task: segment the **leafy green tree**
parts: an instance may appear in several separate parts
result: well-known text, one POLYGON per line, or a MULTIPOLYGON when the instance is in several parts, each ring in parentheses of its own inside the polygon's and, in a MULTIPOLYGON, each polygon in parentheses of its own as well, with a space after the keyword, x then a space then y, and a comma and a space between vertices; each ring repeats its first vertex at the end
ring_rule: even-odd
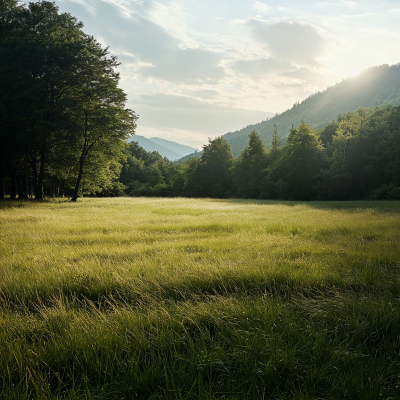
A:
POLYGON ((4 198, 5 194, 4 189, 4 185, 7 178, 11 188, 11 198, 16 198, 17 189, 16 172, 19 163, 23 157, 21 146, 16 146, 12 139, 16 133, 15 125, 17 121, 16 119, 12 120, 9 116, 12 112, 12 108, 9 103, 9 97, 12 88, 15 84, 15 81, 10 81, 10 77, 7 73, 8 70, 6 62, 1 57, 7 47, 13 29, 14 21, 21 9, 18 1, 10 0, 2 0, 0 3, 0 125, 1 123, 0 136, 0 198, 4 198))
POLYGON ((364 137, 365 133, 364 131, 367 119, 368 114, 367 110, 363 107, 359 107, 356 112, 357 115, 359 119, 360 128, 359 131, 359 157, 359 169, 361 186, 362 196, 363 200, 365 197, 365 193, 364 170, 364 137))
POLYGON ((2 28, 6 33, 0 42, 0 83, 1 89, 0 107, 2 111, 1 122, 7 131, 7 135, 13 138, 10 145, 23 151, 32 168, 32 177, 35 189, 35 198, 43 199, 43 186, 49 149, 55 149, 58 144, 57 135, 66 125, 68 118, 67 110, 72 100, 69 94, 69 89, 79 84, 78 79, 80 67, 80 55, 84 54, 84 35, 81 30, 82 24, 69 14, 59 14, 55 4, 45 1, 29 3, 27 7, 21 7, 15 10, 2 28))
POLYGON ((383 109, 377 108, 368 118, 368 125, 365 130, 366 134, 364 138, 364 170, 366 181, 366 193, 368 197, 378 199, 400 199, 400 193, 400 107, 395 107, 389 106, 383 109))
POLYGON ((75 105, 71 107, 73 118, 71 128, 66 131, 71 140, 70 147, 76 151, 77 159, 76 180, 71 201, 76 201, 79 195, 79 189, 86 169, 89 163, 92 169, 97 167, 101 169, 102 165, 98 160, 121 158, 121 152, 125 146, 124 140, 133 134, 136 126, 136 116, 133 111, 125 108, 126 96, 122 89, 118 88, 119 75, 115 70, 118 64, 115 57, 109 57, 108 49, 103 49, 99 43, 90 37, 86 46, 85 60, 81 64, 81 70, 79 74, 80 87, 74 88, 73 95, 77 100, 75 105))
POLYGON ((289 171, 286 178, 288 184, 287 188, 289 196, 296 199, 309 200, 316 196, 317 171, 319 171, 321 163, 323 146, 314 129, 309 125, 302 121, 297 129, 292 128, 287 141, 287 157, 285 161, 289 171))
POLYGON ((229 145, 223 137, 218 137, 214 139, 209 139, 209 144, 203 146, 203 152, 200 158, 193 158, 189 160, 185 178, 184 191, 188 196, 211 197, 218 197, 220 198, 227 197, 233 194, 233 184, 231 170, 233 163, 233 157, 229 145))
POLYGON ((200 174, 199 179, 203 196, 217 197, 221 198, 226 197, 232 194, 233 185, 231 172, 231 168, 233 165, 233 157, 229 145, 223 137, 218 137, 213 140, 209 139, 209 144, 204 146, 203 147, 203 153, 200 160, 200 174))
POLYGON ((258 134, 254 131, 252 131, 249 136, 249 145, 243 150, 241 155, 234 165, 233 172, 233 177, 237 190, 237 195, 241 197, 256 198, 261 195, 263 182, 267 175, 266 171, 267 163, 267 155, 266 150, 258 134))
POLYGON ((202 185, 201 166, 201 161, 200 157, 194 157, 189 159, 189 160, 185 162, 184 179, 183 194, 188 197, 201 197, 203 194, 202 185))
POLYGON ((275 182, 275 176, 279 158, 279 152, 278 148, 281 142, 281 140, 278 134, 278 130, 276 126, 275 124, 271 143, 271 147, 269 156, 270 164, 270 171, 272 178, 273 185, 275 182))
POLYGON ((342 152, 335 148, 333 152, 332 156, 329 160, 329 168, 325 170, 321 173, 325 182, 325 191, 328 199, 345 200, 351 197, 352 185, 352 176, 348 170, 348 164, 342 152))
POLYGON ((156 186, 162 184, 166 183, 165 182, 164 176, 160 170, 158 163, 154 163, 151 168, 151 170, 149 178, 149 185, 152 186, 156 186))
POLYGON ((335 135, 338 128, 338 122, 336 121, 332 121, 323 128, 320 135, 320 139, 324 146, 327 146, 328 143, 332 143, 332 139, 334 135, 335 135))

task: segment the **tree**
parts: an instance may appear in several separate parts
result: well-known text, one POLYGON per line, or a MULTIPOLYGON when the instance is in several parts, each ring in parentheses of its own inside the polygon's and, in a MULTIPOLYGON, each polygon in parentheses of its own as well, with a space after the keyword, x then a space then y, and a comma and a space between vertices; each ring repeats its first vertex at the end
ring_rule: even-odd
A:
POLYGON ((79 84, 80 58, 85 54, 84 43, 84 34, 81 29, 83 25, 68 13, 58 14, 58 9, 53 3, 42 1, 37 3, 29 3, 27 7, 14 10, 6 25, 6 34, 0 42, 0 84, 2 88, 0 102, 2 112, 1 123, 7 129, 8 142, 13 148, 24 153, 31 166, 36 199, 42 199, 45 170, 48 159, 49 149, 54 149, 58 144, 57 134, 66 127, 69 114, 65 112, 71 103, 70 89, 79 84))
POLYGON ((231 171, 233 163, 233 157, 229 145, 223 137, 218 137, 214 139, 209 139, 209 144, 203 146, 203 152, 200 158, 194 158, 189 160, 185 179, 184 190, 186 194, 190 196, 211 197, 218 197, 220 198, 227 197, 232 194, 233 186, 231 171))
POLYGON ((274 130, 271 143, 271 148, 269 157, 270 159, 270 169, 272 177, 272 181, 274 185, 275 182, 275 175, 279 158, 279 152, 278 148, 281 142, 276 125, 274 125, 274 130))
POLYGON ((292 128, 287 141, 287 157, 286 161, 289 171, 287 178, 289 190, 289 195, 294 198, 304 200, 311 200, 316 194, 316 176, 320 166, 323 146, 313 128, 309 125, 302 121, 297 129, 292 128))
POLYGON ((320 135, 320 139, 324 145, 325 146, 329 143, 333 142, 332 141, 332 137, 335 135, 338 128, 338 122, 334 121, 332 121, 332 122, 326 125, 323 129, 320 135))
POLYGON ((359 119, 360 126, 359 133, 360 131, 359 139, 360 143, 359 144, 360 149, 359 156, 359 160, 360 166, 359 164, 360 177, 362 196, 363 200, 365 197, 364 172, 364 159, 363 161, 364 155, 364 140, 363 138, 365 125, 367 117, 367 110, 363 107, 359 107, 356 112, 357 115, 359 119))
POLYGON ((89 161, 94 168, 97 160, 110 159, 121 156, 121 151, 125 146, 123 140, 134 134, 137 118, 132 110, 124 108, 126 96, 122 89, 118 88, 119 74, 114 70, 118 65, 116 57, 109 57, 108 49, 103 49, 97 41, 89 37, 86 46, 86 52, 84 62, 82 62, 79 77, 80 86, 75 88, 72 95, 76 100, 75 105, 71 106, 72 124, 66 131, 71 140, 70 147, 76 151, 77 159, 77 171, 75 185, 71 201, 76 201, 79 195, 79 191, 86 166, 89 161))
POLYGON ((7 65, 2 57, 4 50, 8 45, 9 38, 12 31, 15 18, 21 8, 16 0, 2 0, 0 3, 0 122, 1 126, 0 133, 0 198, 5 198, 4 185, 6 176, 10 178, 11 188, 11 198, 16 198, 16 175, 15 171, 16 165, 14 158, 21 157, 21 149, 17 146, 13 146, 11 138, 13 133, 11 120, 7 117, 12 109, 10 109, 7 97, 9 95, 12 84, 7 73, 7 65))
POLYGON ((0 7, 0 16, 6 15, 0 22, 0 30, 5 33, 0 40, 0 106, 2 127, 1 140, 5 139, 8 157, 2 168, 8 170, 12 185, 21 187, 20 192, 24 192, 22 182, 26 182, 26 176, 19 177, 15 164, 23 159, 29 163, 36 199, 42 199, 45 191, 54 195, 64 191, 63 187, 70 186, 75 175, 73 201, 77 198, 82 182, 92 191, 109 184, 120 168, 117 159, 121 159, 124 140, 134 132, 136 117, 132 111, 124 108, 126 97, 122 90, 117 87, 119 77, 115 70, 118 62, 91 37, 82 33, 82 24, 69 14, 59 14, 55 4, 45 1, 30 3, 25 7, 19 7, 10 0, 4 0, 10 7, 0 7), (92 179, 85 181, 84 174, 92 179))
POLYGON ((261 195, 263 179, 266 177, 267 157, 266 150, 258 134, 253 130, 249 135, 249 145, 242 151, 241 155, 234 165, 233 172, 233 178, 237 188, 237 194, 241 197, 257 198, 261 195))

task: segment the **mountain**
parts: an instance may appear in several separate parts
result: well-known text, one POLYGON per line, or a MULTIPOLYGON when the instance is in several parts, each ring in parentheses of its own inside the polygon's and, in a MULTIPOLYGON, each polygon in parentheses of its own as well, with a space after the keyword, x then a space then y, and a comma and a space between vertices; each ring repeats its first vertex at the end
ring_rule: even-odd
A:
POLYGON ((182 155, 183 156, 185 156, 192 153, 197 151, 197 149, 189 146, 180 144, 176 142, 156 137, 151 137, 150 140, 166 148, 182 155))
POLYGON ((144 149, 149 152, 157 151, 161 156, 166 158, 172 161, 180 159, 185 156, 189 154, 193 153, 197 151, 197 149, 171 141, 156 137, 154 137, 149 139, 139 135, 136 135, 128 139, 128 143, 134 141, 138 143, 144 149))
POLYGON ((163 146, 149 139, 139 135, 135 135, 128 139, 128 142, 132 142, 134 141, 136 142, 147 151, 150 152, 156 151, 163 157, 165 157, 172 161, 175 160, 182 158, 182 154, 178 153, 163 146))
POLYGON ((259 134, 266 147, 270 147, 274 124, 277 126, 279 135, 284 141, 289 134, 292 125, 297 126, 303 120, 317 129, 322 128, 341 114, 356 110, 360 107, 373 107, 390 103, 394 105, 400 105, 400 64, 391 66, 383 65, 366 69, 357 75, 342 81, 322 92, 315 93, 300 103, 295 103, 292 108, 270 119, 224 135, 231 148, 233 156, 237 157, 248 144, 248 136, 253 129, 259 134))

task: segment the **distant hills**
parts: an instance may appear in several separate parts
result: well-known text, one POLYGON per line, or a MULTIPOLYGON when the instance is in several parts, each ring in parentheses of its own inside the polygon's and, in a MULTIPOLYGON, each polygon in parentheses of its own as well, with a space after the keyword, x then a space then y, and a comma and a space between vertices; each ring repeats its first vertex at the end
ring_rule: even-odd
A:
POLYGON ((187 155, 193 153, 197 151, 195 148, 164 139, 155 137, 149 139, 139 135, 135 135, 128 139, 128 142, 136 142, 144 149, 149 152, 157 151, 162 157, 165 157, 172 161, 178 160, 187 155))
POLYGON ((282 139, 286 139, 289 134, 292 125, 297 126, 303 120, 317 129, 323 128, 327 124, 337 118, 339 114, 343 114, 349 111, 354 111, 361 107, 373 107, 390 103, 396 106, 400 104, 400 64, 391 66, 385 65, 369 68, 355 76, 342 81, 322 92, 315 93, 302 102, 294 104, 292 108, 270 119, 224 135, 231 148, 233 154, 236 158, 248 144, 248 135, 252 130, 256 130, 266 146, 270 147, 274 124, 277 126, 279 135, 282 139))
MULTIPOLYGON (((234 132, 228 132, 224 136, 230 146, 234 156, 238 157, 243 149, 248 145, 248 136, 253 129, 258 133, 267 148, 270 147, 274 124, 277 126, 279 135, 284 143, 289 133, 292 125, 297 126, 303 120, 317 129, 322 128, 341 114, 356 110, 360 107, 368 107, 383 106, 387 104, 400 105, 400 63, 392 66, 385 65, 369 68, 355 76, 342 81, 324 91, 313 94, 300 103, 295 103, 292 108, 272 118, 234 132)), ((184 161, 200 153, 187 156, 181 160, 184 161)))

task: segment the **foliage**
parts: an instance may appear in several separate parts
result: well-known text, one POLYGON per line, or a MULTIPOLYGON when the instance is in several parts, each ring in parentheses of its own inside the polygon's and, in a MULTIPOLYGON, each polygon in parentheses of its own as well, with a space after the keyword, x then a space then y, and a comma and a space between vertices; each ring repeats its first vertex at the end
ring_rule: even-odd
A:
POLYGON ((186 195, 198 197, 214 197, 221 198, 228 197, 233 194, 233 185, 231 173, 231 169, 233 164, 233 158, 228 144, 221 136, 214 139, 209 139, 209 144, 204 146, 201 157, 194 161, 190 162, 189 167, 189 172, 185 184, 186 195))
POLYGON ((236 192, 239 197, 248 198, 255 198, 259 197, 262 191, 263 184, 266 178, 267 158, 266 150, 260 138, 257 133, 254 131, 249 134, 249 145, 243 151, 240 157, 236 160, 234 165, 233 176, 237 190, 236 192))
POLYGON ((187 161, 174 164, 163 158, 157 153, 148 153, 135 144, 131 144, 129 151, 134 157, 129 156, 121 177, 121 182, 130 188, 125 193, 132 195, 164 196, 213 197, 269 198, 294 199, 302 200, 331 199, 344 200, 369 198, 384 199, 399 199, 400 153, 399 143, 400 107, 389 106, 384 108, 368 109, 361 108, 355 112, 349 112, 329 124, 320 132, 315 131, 311 126, 303 122, 297 128, 293 127, 285 145, 281 147, 277 127, 275 129, 270 149, 266 150, 258 134, 254 130, 249 136, 249 144, 237 159, 233 159, 226 141, 222 138, 217 138, 205 146, 202 154, 187 161))
POLYGON ((93 174, 106 175, 120 156, 121 140, 134 133, 136 115, 129 110, 124 109, 125 95, 117 86, 119 76, 114 70, 118 63, 95 39, 83 33, 82 24, 68 13, 59 14, 55 4, 47 1, 42 1, 24 6, 18 6, 7 0, 8 7, 2 6, 0 53, 0 104, 2 129, 0 140, 4 143, 0 173, 10 179, 12 197, 15 197, 16 185, 21 186, 18 191, 20 197, 27 197, 27 185, 33 186, 36 199, 43 199, 44 195, 60 196, 73 189, 73 200, 77 197, 79 191, 92 192, 103 189, 82 177, 89 169, 93 174))

